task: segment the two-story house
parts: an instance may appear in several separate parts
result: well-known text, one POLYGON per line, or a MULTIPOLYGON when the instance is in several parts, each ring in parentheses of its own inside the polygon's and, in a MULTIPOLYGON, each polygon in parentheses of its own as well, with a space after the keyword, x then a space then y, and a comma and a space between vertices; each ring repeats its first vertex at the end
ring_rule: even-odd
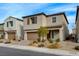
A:
POLYGON ((11 40, 15 41, 13 40, 19 40, 23 39, 23 20, 10 16, 9 17, 5 19, 4 23, 4 27, 5 39, 6 41, 11 40))
POLYGON ((76 18, 75 25, 76 23, 76 42, 79 42, 79 6, 77 6, 76 18))
POLYGON ((3 39, 4 37, 4 23, 0 23, 0 39, 3 39))
POLYGON ((65 40, 68 35, 68 31, 69 32, 67 27, 68 23, 65 13, 61 13, 49 15, 47 15, 43 13, 38 13, 40 14, 36 14, 22 17, 23 18, 24 26, 24 39, 27 40, 34 40, 38 39, 37 29, 41 27, 39 26, 47 27, 49 32, 47 36, 47 39, 52 39, 53 40, 60 39, 61 41, 65 40))

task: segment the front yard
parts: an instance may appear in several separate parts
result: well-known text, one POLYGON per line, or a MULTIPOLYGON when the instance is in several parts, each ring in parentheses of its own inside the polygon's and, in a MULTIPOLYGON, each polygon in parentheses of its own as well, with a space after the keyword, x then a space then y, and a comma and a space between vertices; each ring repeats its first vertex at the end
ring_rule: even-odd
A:
POLYGON ((74 49, 76 46, 79 46, 79 43, 77 43, 70 41, 63 41, 61 45, 63 47, 59 48, 59 49, 71 51, 78 51, 74 49))
MULTIPOLYGON (((74 46, 79 46, 79 43, 77 43, 70 41, 62 41, 64 42, 60 42, 60 46, 58 48, 50 48, 52 49, 58 49, 70 51, 74 52, 78 52, 78 50, 73 49, 76 47, 74 46)), ((13 42, 9 44, 11 44, 15 45, 28 46, 28 45, 30 42, 30 41, 23 40, 19 42, 13 42)), ((47 46, 47 44, 52 45, 50 43, 46 42, 44 44, 46 49, 47 48, 51 49, 48 47, 47 46)), ((33 45, 29 45, 30 46, 37 47, 36 43, 35 41, 33 45)), ((42 43, 39 43, 39 46, 41 49, 43 46, 42 44, 42 47, 40 45, 42 43)), ((2 39, 0 43, 4 43, 2 41, 2 39)))
MULTIPOLYGON (((64 41, 60 43, 59 47, 55 48, 50 48, 46 46, 45 47, 45 48, 54 49, 67 50, 68 51, 77 52, 79 51, 74 49, 76 48, 74 47, 79 46, 79 43, 77 43, 70 41, 64 41)), ((35 44, 33 45, 29 45, 32 46, 37 47, 37 45, 35 44)), ((45 45, 47 45, 46 43, 45 45)))

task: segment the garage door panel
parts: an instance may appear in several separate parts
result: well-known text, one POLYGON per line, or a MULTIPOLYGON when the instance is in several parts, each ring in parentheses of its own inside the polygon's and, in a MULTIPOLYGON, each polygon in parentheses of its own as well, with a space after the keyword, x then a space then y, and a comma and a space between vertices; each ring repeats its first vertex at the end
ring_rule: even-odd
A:
POLYGON ((27 35, 27 39, 30 40, 37 40, 38 38, 38 34, 35 32, 30 32, 32 33, 28 32, 27 35))
POLYGON ((15 40, 15 33, 8 33, 8 39, 11 40, 15 40))

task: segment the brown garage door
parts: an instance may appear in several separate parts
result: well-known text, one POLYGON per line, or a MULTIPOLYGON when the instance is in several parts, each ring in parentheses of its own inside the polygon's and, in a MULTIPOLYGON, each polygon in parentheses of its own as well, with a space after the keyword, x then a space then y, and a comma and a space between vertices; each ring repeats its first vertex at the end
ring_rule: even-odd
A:
POLYGON ((15 32, 11 32, 13 33, 8 33, 8 39, 11 40, 15 40, 15 32))
POLYGON ((27 39, 30 40, 34 40, 38 39, 38 34, 35 32, 28 32, 27 35, 27 39))

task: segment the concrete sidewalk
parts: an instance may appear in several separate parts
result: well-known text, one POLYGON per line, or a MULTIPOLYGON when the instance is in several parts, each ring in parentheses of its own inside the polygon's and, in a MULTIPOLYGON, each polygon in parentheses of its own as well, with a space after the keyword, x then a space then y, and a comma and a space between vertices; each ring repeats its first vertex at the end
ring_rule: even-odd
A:
POLYGON ((24 46, 16 45, 8 44, 0 43, 0 46, 3 47, 13 48, 17 49, 28 50, 38 52, 46 53, 58 55, 65 56, 79 56, 79 52, 78 52, 72 51, 74 52, 70 51, 62 50, 58 49, 54 49, 42 48, 35 47, 29 46, 24 46))

